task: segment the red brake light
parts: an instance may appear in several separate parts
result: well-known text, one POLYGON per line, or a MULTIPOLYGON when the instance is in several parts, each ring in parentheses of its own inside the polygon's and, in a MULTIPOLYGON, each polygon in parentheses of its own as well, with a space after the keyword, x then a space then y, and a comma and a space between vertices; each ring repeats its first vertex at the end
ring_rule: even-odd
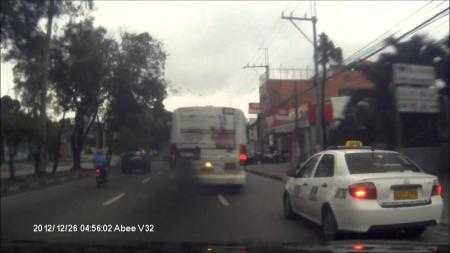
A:
POLYGON ((377 197, 377 193, 376 188, 374 184, 370 182, 366 183, 360 183, 349 186, 349 191, 350 195, 354 197, 356 199, 376 199, 377 197))
POLYGON ((245 165, 247 158, 247 152, 246 147, 245 145, 241 145, 240 148, 240 157, 239 155, 240 161, 240 165, 245 165))
POLYGON ((442 193, 442 188, 441 184, 436 184, 438 185, 433 185, 432 192, 432 196, 439 195, 443 194, 442 193))
POLYGON ((360 244, 356 244, 352 246, 352 249, 356 251, 359 251, 364 249, 364 246, 360 244))
POLYGON ((245 145, 241 145, 240 148, 240 154, 247 154, 246 146, 245 145))
POLYGON ((101 173, 101 169, 100 168, 96 168, 95 171, 96 174, 100 174, 101 173))
POLYGON ((359 189, 355 189, 354 192, 355 197, 360 198, 365 198, 367 194, 367 191, 363 188, 359 189))

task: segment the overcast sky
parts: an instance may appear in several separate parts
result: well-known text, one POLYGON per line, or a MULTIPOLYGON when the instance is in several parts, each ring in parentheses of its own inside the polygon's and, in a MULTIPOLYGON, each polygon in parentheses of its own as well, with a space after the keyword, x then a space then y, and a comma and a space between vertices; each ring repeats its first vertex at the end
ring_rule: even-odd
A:
MULTIPOLYGON (((200 105, 233 106, 241 109, 247 114, 248 102, 258 102, 258 75, 263 74, 263 69, 242 69, 245 64, 264 64, 264 51, 258 48, 269 48, 269 62, 271 67, 312 68, 312 45, 287 21, 280 18, 283 11, 288 16, 292 11, 294 16, 311 17, 310 1, 244 2, 240 1, 228 2, 223 1, 215 2, 203 1, 199 2, 111 1, 95 1, 96 10, 92 12, 96 24, 106 27, 112 36, 118 36, 120 31, 147 32, 164 43, 168 55, 165 78, 170 82, 170 93, 164 104, 169 111, 182 106, 200 105), (179 90, 176 94, 171 90, 179 90)), ((427 4, 423 9, 399 25, 392 31, 407 31, 439 11, 449 6, 449 1, 372 1, 368 2, 358 1, 345 2, 335 1, 316 1, 317 29, 318 33, 325 32, 334 41, 335 45, 341 47, 346 58, 427 4)), ((14 96, 11 64, 1 63, 1 94, 14 96)), ((446 16, 422 30, 433 38, 440 39, 449 32, 449 20, 446 16)), ((297 23, 310 39, 312 37, 311 22, 297 23)))

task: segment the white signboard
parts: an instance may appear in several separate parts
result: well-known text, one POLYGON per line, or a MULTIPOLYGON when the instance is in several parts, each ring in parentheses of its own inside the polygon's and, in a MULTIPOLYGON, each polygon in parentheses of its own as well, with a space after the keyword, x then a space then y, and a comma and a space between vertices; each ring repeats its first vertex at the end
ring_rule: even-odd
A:
POLYGON ((396 85, 400 84, 413 85, 419 85, 430 86, 434 84, 436 77, 434 67, 430 66, 420 65, 407 64, 395 63, 393 66, 393 80, 396 85))
MULTIPOLYGON (((308 108, 306 104, 299 106, 298 109, 298 120, 305 119, 308 111, 308 108)), ((294 108, 290 108, 289 110, 288 119, 290 121, 295 121, 295 110, 294 108)))
POLYGON ((428 88, 402 87, 396 87, 397 106, 398 112, 410 112, 431 113, 435 113, 439 112, 438 99, 438 94, 437 89, 432 88, 428 88))
POLYGON ((257 114, 261 112, 260 103, 253 102, 255 103, 249 103, 249 114, 257 114))

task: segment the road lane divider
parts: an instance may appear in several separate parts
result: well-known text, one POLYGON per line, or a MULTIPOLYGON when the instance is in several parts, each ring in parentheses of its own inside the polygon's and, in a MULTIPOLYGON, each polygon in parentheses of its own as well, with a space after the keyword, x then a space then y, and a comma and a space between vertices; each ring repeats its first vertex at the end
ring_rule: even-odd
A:
POLYGON ((146 179, 142 180, 142 182, 140 183, 145 184, 151 180, 151 177, 147 177, 146 179))
POLYGON ((103 203, 103 206, 107 206, 113 203, 121 198, 125 195, 125 193, 121 193, 116 196, 110 199, 103 203))
POLYGON ((225 206, 229 206, 229 202, 224 198, 226 197, 224 197, 220 194, 219 193, 218 198, 219 202, 223 205, 225 206))

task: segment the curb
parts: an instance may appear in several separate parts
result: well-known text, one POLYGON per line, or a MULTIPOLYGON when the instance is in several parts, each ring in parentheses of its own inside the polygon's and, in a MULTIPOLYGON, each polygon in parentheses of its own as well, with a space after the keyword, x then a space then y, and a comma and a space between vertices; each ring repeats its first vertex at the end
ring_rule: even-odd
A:
POLYGON ((267 178, 282 182, 286 182, 284 178, 279 176, 266 174, 264 173, 251 170, 246 169, 247 172, 257 175, 267 178))

